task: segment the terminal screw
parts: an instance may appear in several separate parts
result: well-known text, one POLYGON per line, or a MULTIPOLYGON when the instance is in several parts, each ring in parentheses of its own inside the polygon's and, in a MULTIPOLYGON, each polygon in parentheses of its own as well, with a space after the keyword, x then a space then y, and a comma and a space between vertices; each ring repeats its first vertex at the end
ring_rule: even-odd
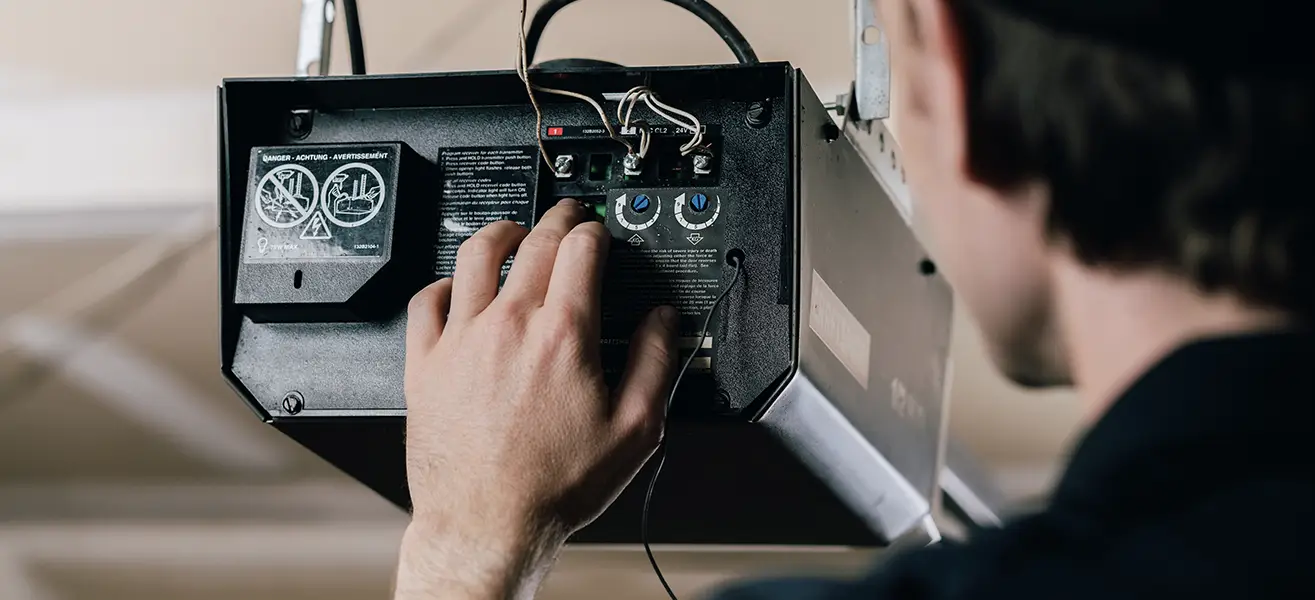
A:
POLYGON ((295 415, 299 413, 303 410, 305 404, 303 395, 297 391, 291 391, 286 394, 283 399, 283 407, 286 412, 291 415, 295 415))
POLYGON ((712 168, 712 157, 705 154, 698 154, 693 157, 693 169, 695 174, 700 175, 707 175, 711 174, 712 168))
POLYGON ((574 160, 574 156, 570 155, 558 155, 554 161, 554 170, 557 177, 565 178, 573 176, 574 160))
POLYGON ((623 167, 626 175, 635 176, 642 173, 642 161, 638 154, 627 154, 623 160, 623 167))

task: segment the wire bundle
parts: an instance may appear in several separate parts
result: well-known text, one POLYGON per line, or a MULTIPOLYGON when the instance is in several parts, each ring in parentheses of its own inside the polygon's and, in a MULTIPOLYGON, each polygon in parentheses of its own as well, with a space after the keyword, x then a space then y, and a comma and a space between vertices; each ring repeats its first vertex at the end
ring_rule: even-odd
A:
MULTIPOLYGON (((688 112, 676 108, 662 102, 651 89, 645 86, 637 86, 628 91, 617 105, 617 118, 623 129, 629 128, 635 107, 641 101, 654 113, 675 125, 692 133, 693 137, 680 148, 682 156, 688 155, 701 147, 703 140, 703 128, 698 118, 688 112)), ((645 157, 651 141, 651 132, 644 126, 638 129, 640 134, 640 158, 645 157)))
POLYGON ((517 72, 520 78, 525 84, 529 98, 536 114, 536 139, 542 156, 549 169, 553 168, 553 162, 542 141, 543 111, 535 95, 535 91, 579 99, 590 104, 599 115, 606 130, 611 138, 624 145, 630 154, 636 154, 634 146, 617 134, 600 103, 587 95, 571 91, 545 87, 530 82, 525 28, 526 16, 528 9, 528 0, 522 0, 522 4, 517 66, 517 72))
MULTIPOLYGON (((598 114, 609 136, 626 147, 628 153, 645 159, 651 146, 652 133, 646 125, 638 126, 639 149, 618 134, 601 104, 587 95, 572 91, 545 87, 532 83, 529 79, 528 48, 525 26, 529 0, 523 0, 522 4, 517 63, 517 74, 524 83, 536 116, 536 140, 545 163, 552 169, 553 162, 542 141, 543 111, 534 93, 540 92, 577 99, 588 103, 598 114)), ((687 156, 702 147, 704 134, 702 124, 693 114, 662 102, 653 90, 646 86, 636 86, 624 94, 617 106, 616 116, 623 132, 630 128, 636 105, 642 102, 656 115, 692 134, 691 139, 680 147, 681 156, 687 156)))

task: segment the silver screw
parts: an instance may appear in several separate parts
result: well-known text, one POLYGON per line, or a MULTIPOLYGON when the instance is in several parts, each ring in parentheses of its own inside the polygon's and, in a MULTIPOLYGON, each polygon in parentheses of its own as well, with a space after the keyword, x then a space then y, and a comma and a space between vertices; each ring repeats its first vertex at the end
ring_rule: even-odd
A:
POLYGON ((703 154, 694 155, 693 162, 694 171, 701 173, 705 173, 711 171, 711 157, 703 154))
POLYGON ((627 154, 623 160, 623 166, 626 171, 639 171, 641 168, 641 158, 636 154, 627 154))
POLYGON ((291 415, 295 415, 303 410, 305 403, 303 395, 297 391, 291 391, 286 394, 283 399, 283 407, 286 412, 291 415))
POLYGON ((558 155, 554 161, 554 168, 557 174, 565 176, 569 175, 573 171, 574 157, 571 155, 558 155))

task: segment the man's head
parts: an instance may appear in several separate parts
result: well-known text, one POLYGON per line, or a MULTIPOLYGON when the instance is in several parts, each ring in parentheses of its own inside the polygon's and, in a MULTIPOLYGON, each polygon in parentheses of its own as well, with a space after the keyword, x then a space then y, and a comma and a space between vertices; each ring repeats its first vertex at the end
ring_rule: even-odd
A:
MULTIPOLYGON (((875 0, 893 54, 895 119, 910 182, 918 199, 918 218, 940 263, 982 329, 994 359, 1009 378, 1026 385, 1065 384, 1072 378, 1056 312, 1056 269, 1062 264, 1114 274, 1156 272, 1178 278, 1203 294, 1229 296, 1249 305, 1281 309, 1308 319, 1315 298, 1315 200, 1303 184, 1315 144, 1315 90, 1309 70, 1274 68, 1291 60, 1290 56, 1256 60, 1233 32, 1219 29, 1216 42, 1223 53, 1209 50, 1196 33, 1182 36, 1181 46, 1200 45, 1198 53, 1182 51, 1177 38, 1149 35, 1126 13, 1099 15, 1093 29, 1084 29, 1083 17, 1036 6, 1081 5, 1077 0, 875 0)), ((1151 15, 1144 27, 1164 26, 1164 14, 1142 10, 1150 1, 1128 11, 1151 15)), ((1177 27, 1190 32, 1198 12, 1185 10, 1177 27)), ((1088 0, 1089 6, 1133 6, 1137 3, 1088 0)))

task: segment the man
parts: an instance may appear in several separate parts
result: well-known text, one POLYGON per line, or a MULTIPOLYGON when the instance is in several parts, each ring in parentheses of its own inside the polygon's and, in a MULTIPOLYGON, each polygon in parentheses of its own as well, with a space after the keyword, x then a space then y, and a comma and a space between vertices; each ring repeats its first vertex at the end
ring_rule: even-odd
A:
MULTIPOLYGON (((1076 449, 1048 509, 961 544, 945 544, 890 559, 869 577, 849 582, 777 581, 730 589, 720 598, 1308 598, 1315 589, 1315 474, 1307 445, 1315 432, 1315 345, 1307 328, 1315 302, 1315 204, 1306 183, 1315 131, 1311 56, 1290 3, 1264 0, 1233 4, 1196 0, 880 0, 878 8, 892 47, 898 124, 907 169, 935 256, 987 338, 994 363, 1015 382, 1031 386, 1075 385, 1095 423, 1076 449)), ((629 372, 617 391, 605 388, 598 364, 598 289, 608 236, 575 205, 552 208, 532 233, 502 222, 483 230, 462 247, 455 281, 441 281, 418 295, 410 308, 406 386, 409 405, 408 467, 416 514, 403 542, 397 598, 487 599, 532 596, 567 536, 601 512, 655 448, 674 358, 670 312, 658 311, 637 332, 629 372), (499 265, 514 251, 517 257, 504 289, 498 292, 499 265)))

